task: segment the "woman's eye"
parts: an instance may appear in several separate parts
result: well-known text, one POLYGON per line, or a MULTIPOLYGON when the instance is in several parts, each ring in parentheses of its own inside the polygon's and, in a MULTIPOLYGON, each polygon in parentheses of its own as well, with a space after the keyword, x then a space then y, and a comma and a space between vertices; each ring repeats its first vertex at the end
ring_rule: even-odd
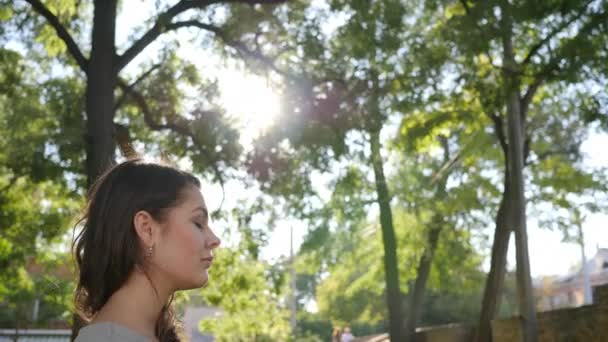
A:
POLYGON ((204 228, 203 227, 202 224, 198 223, 199 222, 194 222, 195 225, 200 229, 204 228))

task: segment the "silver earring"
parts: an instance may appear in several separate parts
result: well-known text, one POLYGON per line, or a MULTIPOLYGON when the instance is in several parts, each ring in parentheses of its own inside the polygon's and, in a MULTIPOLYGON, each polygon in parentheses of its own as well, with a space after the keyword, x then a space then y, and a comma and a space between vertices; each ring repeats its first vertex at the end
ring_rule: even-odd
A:
POLYGON ((151 247, 153 246, 149 247, 147 252, 146 255, 147 257, 151 257, 153 253, 153 247, 151 247))

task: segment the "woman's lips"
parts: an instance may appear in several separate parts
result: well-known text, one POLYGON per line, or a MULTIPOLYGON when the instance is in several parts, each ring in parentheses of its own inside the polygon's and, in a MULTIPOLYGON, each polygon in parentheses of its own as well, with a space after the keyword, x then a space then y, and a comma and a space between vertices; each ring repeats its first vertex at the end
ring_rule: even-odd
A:
POLYGON ((207 257, 209 258, 205 258, 201 259, 203 262, 205 266, 205 268, 210 268, 212 264, 213 261, 213 257, 207 257))

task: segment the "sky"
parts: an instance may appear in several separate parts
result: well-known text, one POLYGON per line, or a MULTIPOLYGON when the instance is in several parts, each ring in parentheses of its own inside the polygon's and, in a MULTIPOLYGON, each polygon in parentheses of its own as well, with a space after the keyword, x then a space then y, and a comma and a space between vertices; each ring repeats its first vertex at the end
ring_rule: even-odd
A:
MULTIPOLYGON (((579 245, 572 243, 561 243, 561 233, 540 229, 533 224, 533 218, 529 218, 528 221, 530 262, 532 275, 560 275, 567 274, 573 265, 580 263, 581 259, 581 250, 579 245)), ((603 213, 588 215, 583 227, 583 232, 585 243, 585 251, 588 259, 594 256, 597 248, 608 248, 608 213, 603 213)), ((600 134, 593 132, 581 147, 586 156, 584 163, 590 167, 608 167, 608 154, 604 151, 608 143, 608 134, 600 134)), ((515 249, 512 243, 509 249, 509 265, 515 265, 515 249)))
MULTIPOLYGON (((251 147, 251 141, 260 130, 267 126, 278 112, 279 100, 263 77, 248 75, 233 66, 224 65, 218 56, 210 56, 188 42, 189 34, 184 31, 179 31, 180 45, 180 56, 187 58, 199 66, 204 74, 218 77, 221 94, 221 101, 229 114, 240 120, 241 124, 242 143, 251 147)), ((544 275, 562 275, 567 273, 572 266, 580 262, 580 247, 572 243, 561 243, 561 233, 540 229, 535 225, 533 217, 528 219, 530 265, 533 277, 544 275)), ((302 223, 293 221, 279 221, 270 237, 269 244, 262 252, 262 257, 272 260, 289 253, 290 226, 294 226, 294 243, 296 247, 300 244, 307 229, 302 223)), ((595 214, 588 217, 584 224, 585 246, 587 257, 593 257, 598 246, 608 248, 608 214, 595 214)), ((129 13, 128 17, 120 16, 117 25, 117 39, 120 44, 126 42, 135 23, 142 24, 152 10, 151 2, 134 1, 123 1, 125 13, 129 13)), ((608 135, 604 134, 591 133, 589 139, 583 144, 582 148, 586 155, 585 161, 586 165, 597 167, 608 167, 608 154, 604 150, 608 143, 608 135)), ((238 199, 233 194, 250 197, 259 195, 255 190, 245 189, 238 182, 229 182, 226 186, 227 197, 222 208, 229 208, 234 205, 238 199)), ((221 190, 217 184, 207 184, 207 203, 212 210, 219 205, 221 190)), ((126 72, 135 72, 137 63, 153 55, 159 44, 153 44, 127 68, 126 72)), ((511 268, 515 264, 515 249, 511 238, 508 261, 511 268)), ((325 181, 319 178, 315 183, 321 184, 325 181)))

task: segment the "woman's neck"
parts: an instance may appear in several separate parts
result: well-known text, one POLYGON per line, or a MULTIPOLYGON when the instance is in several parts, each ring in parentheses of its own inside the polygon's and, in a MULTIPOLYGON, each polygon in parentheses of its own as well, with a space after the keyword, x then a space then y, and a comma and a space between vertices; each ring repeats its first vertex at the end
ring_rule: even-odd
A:
POLYGON ((158 286, 154 287, 148 277, 140 270, 136 269, 123 286, 112 295, 108 301, 90 323, 109 322, 117 323, 148 337, 155 339, 155 326, 163 307, 168 301, 171 292, 158 286))

